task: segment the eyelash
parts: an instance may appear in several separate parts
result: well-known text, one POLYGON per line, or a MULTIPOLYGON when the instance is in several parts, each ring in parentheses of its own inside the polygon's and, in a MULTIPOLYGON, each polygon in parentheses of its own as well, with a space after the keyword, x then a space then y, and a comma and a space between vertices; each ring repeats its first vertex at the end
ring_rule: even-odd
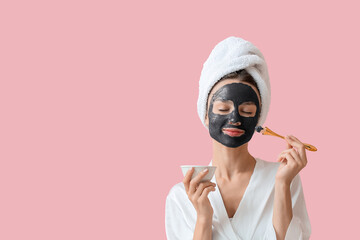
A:
MULTIPOLYGON (((248 112, 242 111, 244 113, 248 114, 252 114, 252 112, 248 112)), ((229 111, 227 110, 223 110, 219 109, 219 111, 225 112, 223 111, 229 111)))

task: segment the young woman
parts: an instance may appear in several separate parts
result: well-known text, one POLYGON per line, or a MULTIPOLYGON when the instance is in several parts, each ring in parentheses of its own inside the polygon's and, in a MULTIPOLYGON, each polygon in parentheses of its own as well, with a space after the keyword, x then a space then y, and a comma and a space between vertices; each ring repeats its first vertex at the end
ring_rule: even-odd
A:
POLYGON ((211 53, 203 67, 200 80, 198 107, 199 116, 213 140, 213 156, 209 165, 218 166, 211 182, 199 182, 208 172, 202 172, 191 180, 194 170, 189 170, 182 182, 175 185, 170 191, 166 200, 166 210, 165 215, 166 233, 169 240, 178 239, 285 239, 309 239, 311 232, 311 227, 305 204, 299 172, 306 166, 307 162, 304 144, 294 136, 286 136, 287 149, 280 154, 276 162, 269 162, 252 156, 248 151, 248 144, 254 133, 256 126, 261 126, 264 122, 270 105, 270 87, 266 65, 263 55, 253 44, 240 38, 229 37, 218 44, 211 53))

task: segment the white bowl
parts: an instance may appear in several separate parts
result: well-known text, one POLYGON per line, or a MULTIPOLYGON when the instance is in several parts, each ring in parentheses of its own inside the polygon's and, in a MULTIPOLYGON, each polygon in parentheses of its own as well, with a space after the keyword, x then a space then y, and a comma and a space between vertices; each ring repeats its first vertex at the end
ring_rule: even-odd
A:
POLYGON ((216 166, 208 166, 190 165, 182 165, 181 168, 182 172, 184 176, 184 178, 188 170, 190 170, 193 166, 194 168, 194 172, 191 178, 192 179, 198 175, 199 173, 205 169, 207 169, 209 170, 207 174, 204 176, 200 182, 204 182, 209 181, 213 178, 216 168, 216 166))

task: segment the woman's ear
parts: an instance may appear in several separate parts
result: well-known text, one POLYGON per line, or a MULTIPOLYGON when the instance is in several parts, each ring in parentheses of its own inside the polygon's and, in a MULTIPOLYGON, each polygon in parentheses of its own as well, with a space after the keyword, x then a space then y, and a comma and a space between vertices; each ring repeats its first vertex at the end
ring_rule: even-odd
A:
POLYGON ((209 127, 209 123, 208 114, 206 113, 205 119, 205 123, 207 127, 209 127))

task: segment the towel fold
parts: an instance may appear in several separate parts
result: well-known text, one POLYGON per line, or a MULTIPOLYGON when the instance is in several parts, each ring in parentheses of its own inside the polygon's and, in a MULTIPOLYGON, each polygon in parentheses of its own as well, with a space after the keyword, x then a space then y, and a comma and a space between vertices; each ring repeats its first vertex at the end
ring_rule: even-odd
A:
POLYGON ((260 126, 264 123, 269 110, 271 93, 270 85, 267 67, 264 57, 260 50, 250 42, 238 37, 230 36, 216 45, 203 65, 199 83, 199 95, 197 104, 198 114, 204 126, 208 129, 205 123, 206 107, 209 93, 214 85, 224 76, 229 73, 244 69, 250 74, 257 83, 260 92, 262 108, 261 106, 261 113, 257 125, 260 126))

